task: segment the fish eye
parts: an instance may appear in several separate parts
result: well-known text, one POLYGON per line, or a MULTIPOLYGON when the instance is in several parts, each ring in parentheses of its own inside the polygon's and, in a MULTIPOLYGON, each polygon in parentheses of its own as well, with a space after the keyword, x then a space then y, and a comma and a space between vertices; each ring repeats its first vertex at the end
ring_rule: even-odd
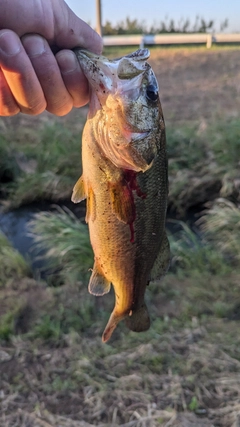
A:
POLYGON ((151 101, 156 101, 158 98, 158 91, 156 87, 157 86, 152 85, 148 85, 150 86, 147 86, 146 90, 146 94, 147 98, 151 101))

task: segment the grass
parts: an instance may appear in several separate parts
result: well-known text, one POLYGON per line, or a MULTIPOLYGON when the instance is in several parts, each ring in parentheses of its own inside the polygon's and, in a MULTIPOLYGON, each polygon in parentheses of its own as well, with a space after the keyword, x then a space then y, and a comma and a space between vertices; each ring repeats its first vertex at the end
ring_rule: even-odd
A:
POLYGON ((24 304, 22 297, 17 300, 11 298, 11 289, 17 286, 19 282, 32 274, 30 266, 18 251, 14 249, 4 234, 0 233, 0 340, 8 340, 15 330, 15 321, 20 314, 24 304))
POLYGON ((206 238, 197 231, 195 232, 185 223, 181 221, 175 221, 179 224, 181 224, 182 230, 173 236, 170 236, 170 242, 172 257, 172 266, 179 270, 184 271, 191 276, 194 271, 202 274, 203 271, 214 275, 221 275, 229 273, 231 268, 227 263, 222 253, 215 249, 217 248, 205 239, 206 238))
MULTIPOLYGON (((170 126, 167 130, 167 145, 169 161, 169 204, 170 208, 182 216, 194 205, 200 205, 221 196, 229 198, 237 198, 239 194, 238 175, 238 164, 240 153, 239 145, 240 131, 240 119, 233 118, 203 125, 186 125, 170 126)), ((1 187, 3 194, 7 195, 6 205, 12 208, 35 201, 48 200, 55 202, 62 200, 70 199, 73 186, 81 173, 81 160, 80 156, 81 132, 83 125, 80 120, 78 127, 66 127, 59 123, 43 128, 37 136, 22 135, 18 134, 18 141, 11 142, 10 134, 0 136, 0 153, 3 160, 6 180, 2 179, 1 187)))
POLYGON ((57 207, 55 212, 42 212, 35 215, 34 219, 30 222, 29 227, 35 243, 34 246, 39 253, 44 253, 39 257, 44 260, 47 268, 54 272, 58 272, 58 275, 63 282, 68 281, 74 282, 78 280, 86 280, 89 276, 89 270, 93 264, 93 255, 89 239, 88 229, 86 225, 81 223, 71 211, 66 208, 61 208, 57 207))
POLYGON ((240 151, 238 142, 240 138, 240 119, 232 118, 221 122, 206 124, 205 129, 202 129, 196 125, 190 126, 181 126, 176 129, 172 128, 167 131, 167 145, 169 160, 169 178, 170 184, 169 203, 172 208, 184 216, 190 207, 196 205, 200 205, 216 198, 220 195, 226 197, 235 199, 239 197, 238 174, 240 151))
MULTIPOLYGON (((137 427, 142 426, 187 425, 231 427, 238 423, 240 388, 240 368, 239 309, 240 305, 239 238, 239 119, 233 118, 215 122, 191 125, 178 123, 167 128, 168 140, 170 183, 170 207, 183 216, 190 207, 210 201, 196 235, 184 222, 179 233, 170 236, 173 260, 171 270, 160 283, 151 283, 146 292, 146 300, 151 318, 151 326, 148 332, 138 334, 128 330, 121 321, 109 344, 102 344, 101 335, 114 303, 113 293, 97 299, 87 292, 88 268, 92 266, 92 258, 87 229, 71 212, 62 209, 36 216, 31 227, 41 254, 49 263, 49 268, 55 270, 54 280, 36 282, 26 276, 31 274, 25 262, 4 238, 0 242, 0 332, 1 390, 0 423, 6 427, 19 426, 85 427, 91 425, 137 427)), ((10 173, 10 180, 1 177, 1 192, 9 199, 9 207, 44 198, 55 200, 70 196, 73 184, 80 174, 80 142, 81 124, 65 130, 61 124, 38 131, 19 129, 15 136, 6 133, 0 142, 0 159, 10 173)))
MULTIPOLYGON (((170 236, 174 261, 173 269, 161 283, 151 283, 147 291, 147 303, 150 310, 152 322, 149 331, 139 334, 128 331, 122 321, 109 344, 101 344, 101 334, 113 303, 113 295, 97 298, 88 294, 86 281, 73 281, 71 269, 66 269, 64 283, 60 286, 44 288, 43 304, 35 319, 29 324, 26 332, 17 336, 14 327, 17 315, 12 313, 4 318, 5 328, 0 336, 9 359, 5 364, 3 376, 3 386, 5 393, 1 413, 6 426, 8 421, 29 424, 31 418, 32 425, 50 425, 56 427, 60 425, 81 427, 80 421, 94 425, 129 425, 136 427, 141 423, 149 423, 153 426, 164 425, 182 414, 183 425, 187 425, 189 418, 195 426, 199 422, 198 413, 202 416, 211 413, 211 419, 219 420, 219 426, 230 427, 231 414, 237 409, 239 394, 240 356, 239 352, 238 323, 229 319, 236 311, 239 300, 239 271, 230 271, 224 253, 219 253, 211 240, 203 245, 201 236, 197 236, 185 224, 177 235, 170 236), (12 406, 17 403, 19 418, 24 411, 24 418, 15 419, 16 413, 12 406), (28 400, 27 411, 25 404, 25 395, 28 400), (219 414, 222 405, 226 411, 219 414)), ((74 245, 74 233, 79 244, 80 235, 78 226, 82 224, 68 210, 61 210, 37 216, 32 224, 41 247, 46 247, 62 258, 61 263, 67 266, 70 259, 63 257, 70 252, 69 241, 74 245)), ((11 295, 11 302, 16 305, 16 295, 11 295)), ((78 257, 78 248, 74 247, 74 258, 78 257)), ((208 425, 205 417, 202 425, 208 425)))
POLYGON ((6 287, 8 282, 11 281, 18 280, 24 277, 31 275, 31 270, 29 265, 20 253, 15 249, 12 246, 4 234, 0 232, 0 289, 6 287))
POLYGON ((5 185, 8 195, 8 203, 12 208, 38 200, 51 200, 56 201, 70 197, 73 185, 81 173, 81 157, 80 152, 81 138, 81 134, 78 129, 73 131, 61 124, 53 124, 55 125, 45 127, 39 134, 37 140, 24 140, 20 143, 10 144, 12 152, 17 160, 20 170, 19 174, 14 176, 12 182, 5 185))
POLYGON ((216 200, 212 206, 206 212, 201 221, 202 229, 208 237, 218 248, 219 251, 226 256, 229 262, 236 266, 238 265, 240 258, 240 210, 238 206, 226 199, 221 198, 216 200))
POLYGON ((11 148, 10 148, 8 139, 3 135, 0 135, 0 192, 4 192, 4 187, 2 184, 10 182, 16 179, 19 173, 19 169, 17 164, 12 154, 11 148))

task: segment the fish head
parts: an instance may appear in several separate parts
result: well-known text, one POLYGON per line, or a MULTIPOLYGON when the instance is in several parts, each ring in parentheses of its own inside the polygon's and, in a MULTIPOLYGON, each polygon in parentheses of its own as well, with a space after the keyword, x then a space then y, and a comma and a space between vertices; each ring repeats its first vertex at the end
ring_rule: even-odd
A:
POLYGON ((161 133, 164 132, 164 124, 159 96, 157 80, 151 67, 147 61, 150 54, 148 49, 140 49, 126 56, 112 60, 100 55, 96 55, 88 51, 76 49, 75 51, 80 63, 81 67, 89 82, 90 90, 90 100, 89 117, 94 123, 96 138, 105 156, 116 166, 120 168, 132 170, 137 172, 149 169, 158 153, 160 148, 161 133))

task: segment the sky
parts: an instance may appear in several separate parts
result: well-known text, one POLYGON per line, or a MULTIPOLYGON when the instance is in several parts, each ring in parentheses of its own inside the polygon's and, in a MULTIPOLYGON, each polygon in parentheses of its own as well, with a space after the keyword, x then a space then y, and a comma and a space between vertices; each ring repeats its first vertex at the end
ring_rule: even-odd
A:
MULTIPOLYGON (((173 19, 176 23, 183 19, 189 18, 190 22, 194 23, 197 15, 208 21, 213 18, 217 33, 220 28, 220 22, 221 24, 227 17, 229 24, 225 32, 240 32, 240 0, 203 0, 199 1, 189 0, 167 0, 163 1, 159 0, 102 0, 102 20, 104 24, 107 20, 114 24, 128 17, 142 21, 149 25, 168 19, 173 19)), ((82 19, 88 23, 94 28, 96 23, 96 15, 95 10, 96 0, 65 0, 72 10, 82 19)))

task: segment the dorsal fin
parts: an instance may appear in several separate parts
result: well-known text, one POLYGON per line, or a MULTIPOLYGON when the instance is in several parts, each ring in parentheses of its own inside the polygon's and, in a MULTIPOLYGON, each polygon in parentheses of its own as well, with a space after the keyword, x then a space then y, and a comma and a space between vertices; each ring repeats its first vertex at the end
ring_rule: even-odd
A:
POLYGON ((163 277, 164 277, 168 270, 170 263, 170 249, 169 242, 165 231, 164 234, 161 246, 157 257, 155 261, 151 272, 150 279, 151 280, 159 280, 163 277))

